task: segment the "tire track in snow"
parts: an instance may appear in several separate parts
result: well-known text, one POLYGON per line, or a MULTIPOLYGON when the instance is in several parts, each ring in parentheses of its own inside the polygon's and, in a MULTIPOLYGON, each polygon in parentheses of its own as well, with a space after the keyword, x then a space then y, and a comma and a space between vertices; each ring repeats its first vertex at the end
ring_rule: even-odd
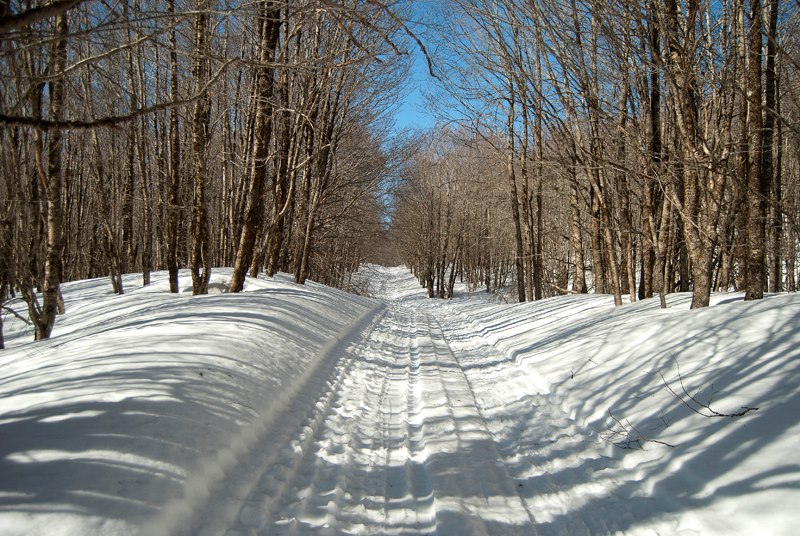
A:
MULTIPOLYGON (((305 383, 295 390, 282 411, 264 427, 250 449, 231 459, 222 484, 215 487, 213 497, 191 517, 193 524, 172 523, 171 528, 186 528, 178 534, 375 534, 537 534, 534 509, 538 503, 521 494, 516 481, 521 477, 513 448, 498 444, 493 427, 477 404, 477 397, 440 323, 426 307, 418 310, 391 303, 380 318, 325 358, 305 383)), ((568 524, 580 534, 587 526, 568 524)))
POLYGON ((352 349, 350 359, 352 363, 339 387, 336 400, 327 410, 322 426, 317 431, 313 442, 314 448, 307 451, 301 463, 305 470, 298 471, 294 480, 287 486, 284 502, 273 520, 262 528, 264 534, 305 534, 310 532, 333 533, 344 531, 375 533, 379 526, 383 504, 375 500, 382 492, 380 473, 382 463, 376 463, 375 451, 380 449, 382 437, 370 423, 379 423, 381 403, 386 395, 390 378, 381 370, 375 357, 383 354, 387 345, 387 324, 391 325, 385 316, 380 327, 352 349))
POLYGON ((319 412, 337 391, 335 382, 343 377, 342 370, 351 364, 346 349, 369 333, 374 331, 385 313, 385 305, 379 304, 356 320, 349 330, 323 348, 313 367, 304 372, 283 389, 273 405, 264 409, 258 418, 232 438, 228 446, 212 458, 199 461, 197 472, 184 483, 185 496, 166 504, 159 515, 141 528, 140 535, 155 536, 173 534, 212 535, 240 533, 241 521, 246 525, 257 524, 268 516, 274 505, 274 491, 278 491, 296 467, 275 465, 277 459, 292 457, 295 449, 303 447, 317 423, 319 412), (306 419, 298 418, 307 411, 306 419), (289 441, 295 436, 299 439, 293 442, 289 441))
POLYGON ((418 328, 415 317, 404 310, 402 323, 407 340, 407 358, 402 361, 402 371, 398 362, 388 374, 395 380, 389 383, 392 396, 387 397, 388 411, 384 406, 384 415, 388 417, 384 442, 386 453, 385 465, 387 474, 385 493, 385 510, 384 534, 429 534, 435 531, 435 508, 430 479, 424 461, 422 450, 424 443, 424 431, 418 418, 420 397, 418 328))
MULTIPOLYGON (((474 335, 476 326, 472 319, 454 307, 444 307, 449 318, 459 317, 460 321, 450 322, 455 331, 472 334, 464 345, 470 348, 470 363, 494 364, 486 369, 478 367, 467 376, 476 398, 476 406, 481 413, 510 474, 518 484, 520 496, 535 520, 538 532, 543 535, 574 535, 610 534, 618 530, 595 512, 582 510, 580 495, 585 500, 597 495, 605 495, 605 486, 594 481, 595 471, 602 470, 607 463, 593 438, 596 434, 579 426, 572 417, 563 410, 554 394, 537 394, 542 381, 509 359, 479 335, 474 335), (508 395, 498 397, 494 391, 498 382, 508 386, 508 395), (572 470, 575 465, 585 467, 584 472, 572 470)), ((629 510, 625 505, 620 504, 621 511, 629 510)))
POLYGON ((433 493, 437 507, 436 517, 437 531, 446 534, 536 534, 531 515, 518 493, 516 486, 498 450, 493 437, 477 407, 474 393, 438 321, 429 313, 425 313, 426 334, 421 352, 420 372, 423 382, 424 398, 422 408, 425 426, 424 443, 427 457, 426 466, 433 484, 433 493))
POLYGON ((319 448, 307 453, 301 465, 317 467, 312 471, 298 472, 293 482, 287 486, 284 503, 270 523, 264 525, 262 534, 350 533, 355 534, 429 534, 434 524, 430 483, 423 466, 415 457, 409 413, 416 407, 412 396, 414 351, 416 334, 413 318, 404 310, 390 307, 380 326, 373 332, 378 338, 370 337, 354 347, 355 365, 348 372, 349 378, 342 383, 341 403, 334 404, 324 426, 317 433, 319 448), (331 460, 331 453, 322 442, 332 435, 339 437, 343 455, 339 460, 331 460), (339 502, 325 501, 332 479, 342 483, 337 495, 339 502), (349 406, 361 410, 344 420, 336 412, 338 406, 349 406), (343 480, 335 476, 342 474, 351 476, 343 480), (325 465, 324 460, 334 461, 331 465, 325 465))
POLYGON ((419 314, 408 308, 392 306, 372 334, 354 347, 336 387, 339 391, 331 404, 324 404, 314 427, 291 463, 296 467, 279 490, 272 491, 275 508, 271 518, 249 528, 260 534, 377 534, 535 534, 531 519, 476 404, 470 385, 442 331, 429 314, 419 314), (356 414, 343 414, 341 408, 361 408, 356 414))
MULTIPOLYGON (((395 420, 406 426, 407 417, 389 415, 385 408, 392 407, 406 379, 397 376, 407 365, 407 360, 394 360, 399 350, 408 349, 411 330, 404 318, 390 308, 378 324, 374 325, 368 334, 352 345, 335 369, 323 393, 314 403, 305 416, 305 425, 269 441, 273 444, 288 444, 271 457, 252 492, 235 500, 240 510, 229 525, 227 534, 259 534, 356 533, 373 534, 386 532, 387 484, 389 479, 386 461, 392 441, 389 423, 395 420)), ((215 529, 206 524, 206 533, 226 533, 218 522, 215 529)))

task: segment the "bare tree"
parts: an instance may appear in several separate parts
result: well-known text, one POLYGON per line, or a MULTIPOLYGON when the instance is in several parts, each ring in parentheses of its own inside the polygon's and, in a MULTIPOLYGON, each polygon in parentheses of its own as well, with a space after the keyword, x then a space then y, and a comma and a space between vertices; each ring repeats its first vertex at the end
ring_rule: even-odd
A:
MULTIPOLYGON (((206 294, 208 290, 211 260, 210 255, 206 192, 206 185, 208 170, 206 149, 207 150, 211 100, 209 94, 204 94, 194 104, 192 127, 192 151, 194 166, 194 197, 192 207, 192 252, 190 261, 193 285, 193 295, 206 294)), ((194 42, 193 75, 196 93, 200 93, 210 77, 210 39, 211 35, 210 12, 211 4, 210 0, 198 0, 197 11, 194 24, 194 42)))
POLYGON ((245 277, 253 257, 258 229, 264 209, 264 191, 268 176, 269 163, 268 153, 272 135, 272 127, 274 79, 274 60, 282 23, 281 16, 282 10, 279 3, 270 1, 260 1, 258 7, 258 23, 261 40, 259 44, 259 64, 256 70, 254 89, 254 98, 256 103, 254 131, 247 191, 247 198, 244 216, 244 222, 229 288, 230 292, 238 292, 243 289, 245 277))
MULTIPOLYGON (((46 171, 42 162, 37 162, 39 169, 39 178, 46 196, 46 251, 41 308, 32 288, 28 286, 22 289, 28 305, 30 316, 34 324, 36 340, 50 337, 59 310, 61 273, 64 243, 62 221, 62 204, 64 183, 63 150, 63 136, 62 131, 56 130, 49 133, 47 152, 46 171)), ((67 39, 69 31, 67 15, 62 13, 56 16, 54 23, 54 38, 52 48, 52 71, 55 75, 48 84, 50 119, 57 121, 63 118, 65 103, 65 92, 64 81, 61 75, 67 65, 67 39)))
POLYGON ((748 249, 745 299, 763 299, 765 280, 766 248, 766 229, 767 201, 771 177, 762 171, 764 145, 762 92, 762 11, 761 0, 750 0, 748 18, 747 41, 746 99, 747 107, 747 131, 741 135, 747 135, 748 153, 747 179, 748 193, 747 209, 748 213, 748 249))

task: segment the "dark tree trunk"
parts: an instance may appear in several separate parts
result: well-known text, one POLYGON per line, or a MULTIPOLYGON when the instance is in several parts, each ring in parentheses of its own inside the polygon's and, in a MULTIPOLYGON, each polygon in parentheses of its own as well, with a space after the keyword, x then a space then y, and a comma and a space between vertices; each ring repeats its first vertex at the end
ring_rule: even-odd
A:
POLYGON ((257 102, 253 141, 251 166, 243 226, 229 288, 230 292, 239 292, 243 289, 245 277, 254 253, 256 237, 264 208, 264 190, 268 180, 269 158, 269 149, 272 133, 272 120, 274 80, 274 68, 272 64, 278 40, 281 23, 281 3, 273 1, 261 1, 259 9, 259 22, 262 27, 261 34, 260 53, 261 65, 257 68, 255 91, 257 102))
POLYGON ((569 170, 572 190, 570 198, 571 210, 571 248, 574 256, 575 272, 573 281, 572 292, 584 294, 588 292, 584 251, 582 233, 582 228, 580 206, 581 206, 580 189, 575 171, 575 164, 569 166, 569 170))
MULTIPOLYGON (((192 251, 190 263, 194 295, 207 294, 210 275, 209 235, 207 217, 206 194, 207 158, 206 151, 210 113, 210 97, 205 93, 195 102, 192 126, 192 146, 194 169, 194 188, 192 230, 192 251)), ((195 41, 193 69, 193 75, 196 93, 203 91, 210 74, 209 58, 210 16, 209 12, 210 4, 208 0, 199 0, 197 8, 198 12, 195 17, 195 41)))
MULTIPOLYGON (((0 266, 0 350, 5 349, 4 343, 3 320, 2 308, 7 298, 8 288, 9 287, 8 280, 9 274, 7 273, 6 266, 0 266)), ((5 248, 1 251, 5 256, 9 253, 5 248)), ((6 232, 3 228, 0 232, 6 232)), ((0 261, 1 264, 5 261, 0 261)))
POLYGON ((776 126, 778 90, 778 81, 776 73, 777 31, 779 0, 767 0, 769 10, 766 37, 765 105, 764 118, 762 164, 761 171, 765 180, 771 182, 771 188, 770 209, 772 214, 770 229, 770 248, 769 292, 777 292, 781 291, 782 269, 781 239, 782 235, 782 184, 780 158, 776 166, 774 159, 774 152, 776 144, 776 126))
MULTIPOLYGON (((167 247, 166 257, 169 276, 170 292, 179 293, 179 257, 178 252, 180 212, 180 150, 178 108, 170 108, 169 113, 168 140, 169 154, 168 206, 166 211, 167 221, 167 247)), ((178 100, 178 73, 177 40, 175 22, 169 30, 170 54, 170 100, 178 100)), ((168 0, 168 12, 175 13, 175 0, 168 0)))
POLYGON ((522 119, 523 123, 523 132, 520 143, 520 160, 522 217, 524 232, 524 240, 523 245, 526 297, 526 301, 534 301, 534 274, 535 270, 534 261, 536 254, 536 243, 534 237, 534 228, 531 201, 531 195, 529 189, 528 146, 528 135, 529 123, 527 107, 524 103, 525 93, 523 92, 521 96, 523 103, 522 119))
POLYGON ((516 181, 515 162, 514 125, 515 118, 513 96, 513 84, 510 84, 512 97, 509 101, 508 120, 508 146, 507 169, 507 177, 510 193, 510 199, 514 224, 515 250, 515 276, 517 288, 518 302, 524 302, 526 298, 525 286, 524 253, 522 230, 522 225, 519 204, 519 198, 516 181))
POLYGON ((592 275, 594 287, 596 293, 605 294, 607 290, 603 240, 600 205, 594 188, 590 188, 590 197, 592 216, 591 250, 592 256, 592 275))
POLYGON ((691 261, 692 281, 692 308, 709 306, 712 281, 713 256, 720 205, 711 199, 715 193, 724 191, 725 176, 717 173, 706 164, 700 137, 698 103, 698 92, 696 78, 697 68, 694 47, 696 47, 696 24, 700 6, 698 0, 686 1, 685 15, 679 16, 678 0, 664 0, 664 6, 668 65, 667 73, 674 101, 677 130, 679 134, 682 160, 680 170, 682 176, 683 192, 682 206, 678 210, 683 222, 687 251, 691 261))
POLYGON ((621 293, 628 293, 631 302, 636 302, 635 265, 635 256, 633 236, 633 226, 630 205, 630 194, 628 184, 627 171, 623 169, 625 165, 626 145, 625 138, 627 126, 627 107, 629 88, 627 78, 621 82, 623 88, 619 106, 619 139, 617 149, 617 157, 622 170, 617 172, 617 181, 619 200, 619 206, 621 233, 621 254, 620 273, 621 293))
MULTIPOLYGON (((660 76, 661 50, 661 39, 656 17, 654 2, 650 1, 648 5, 649 16, 647 22, 650 59, 649 66, 649 146, 652 174, 657 178, 661 178, 662 164, 661 112, 661 85, 660 76)), ((645 180, 644 193, 643 219, 647 230, 643 241, 642 262, 642 272, 639 295, 640 299, 652 297, 656 284, 656 265, 663 266, 662 256, 658 251, 658 233, 657 222, 660 211, 659 202, 661 197, 658 193, 656 180, 648 175, 645 180)), ((667 305, 662 295, 662 306, 667 305)))
POLYGON ((746 91, 747 95, 748 144, 750 157, 748 163, 747 177, 748 193, 748 252, 745 300, 763 299, 765 276, 766 252, 766 228, 767 202, 771 177, 767 176, 763 171, 762 164, 764 148, 763 140, 762 91, 762 67, 761 63, 762 53, 762 19, 761 0, 751 0, 748 33, 748 62, 746 91))

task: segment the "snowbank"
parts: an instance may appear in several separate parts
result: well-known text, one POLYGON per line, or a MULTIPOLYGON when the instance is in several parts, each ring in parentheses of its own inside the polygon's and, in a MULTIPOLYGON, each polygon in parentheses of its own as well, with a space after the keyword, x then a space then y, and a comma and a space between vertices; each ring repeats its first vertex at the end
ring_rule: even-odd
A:
MULTIPOLYGON (((248 281, 245 293, 192 297, 185 273, 182 294, 169 294, 165 273, 155 274, 153 286, 142 288, 135 276, 126 277, 126 295, 114 296, 106 279, 64 285, 68 313, 58 321, 53 339, 37 343, 19 319, 6 321, 8 349, 0 353, 0 534, 179 534, 202 505, 217 501, 211 513, 242 507, 240 497, 221 497, 214 485, 225 477, 245 496, 251 467, 277 481, 293 475, 326 475, 317 464, 339 474, 390 475, 405 467, 428 475, 458 475, 470 455, 492 452, 509 482, 495 483, 496 499, 520 501, 539 534, 794 534, 800 518, 795 506, 800 503, 800 295, 776 295, 748 303, 739 295, 714 295, 712 307, 692 312, 689 295, 673 295, 665 311, 652 299, 616 308, 608 296, 565 296, 528 304, 502 305, 488 303, 484 294, 460 292, 454 300, 430 300, 405 268, 371 267, 360 275, 377 300, 347 294, 311 283, 295 286, 286 276, 248 281), (371 465, 355 472, 348 462, 322 464, 315 456, 317 442, 321 451, 356 448, 371 465), (363 431, 369 439, 389 432, 395 433, 399 448, 371 451, 378 440, 352 446, 346 431, 363 431), (414 439, 427 450, 416 459, 402 447, 403 429, 440 435, 414 439), (252 456, 258 445, 298 466, 271 474, 271 458, 252 456), (443 398, 431 370, 459 377, 459 388, 443 398), (481 426, 480 440, 446 436, 445 426, 481 426), (432 406, 427 414, 402 401, 404 391, 432 406), (402 360, 416 360, 426 350, 426 375, 402 360), (390 313, 406 324, 375 326, 390 313), (329 438, 303 422, 331 425, 329 438), (468 451, 435 452, 439 443, 468 451), (374 403, 369 411, 358 405, 362 395, 374 403), (335 374, 335 363, 350 363, 335 374)), ((387 485, 386 496, 368 496, 375 524, 398 533, 425 532, 400 521, 417 517, 413 507, 438 495, 439 511, 428 511, 432 528, 447 512, 447 500, 470 502, 456 491, 432 488, 399 502, 388 475, 374 486, 387 485)), ((366 508, 363 497, 340 492, 351 511, 366 508)), ((509 517, 486 524, 512 531, 523 528, 509 517)), ((214 289, 222 289, 229 272, 215 269, 214 289)), ((253 518, 246 504, 239 518, 253 518)), ((325 507, 327 497, 313 497, 325 507)))
MULTIPOLYGON (((595 437, 596 442, 607 444, 607 482, 595 470, 573 482, 575 493, 581 484, 600 486, 607 500, 596 497, 584 507, 597 511, 612 510, 611 501, 630 500, 633 519, 621 525, 628 531, 652 529, 674 534, 698 526, 703 534, 793 534, 799 520, 795 505, 800 504, 800 453, 797 448, 800 424, 800 295, 773 295, 756 302, 744 302, 741 295, 715 295, 711 308, 689 311, 690 295, 670 295, 668 310, 659 309, 657 298, 614 308, 611 297, 590 295, 562 297, 507 307, 465 302, 451 312, 468 316, 468 331, 477 332, 503 352, 506 360, 493 366, 494 381, 516 382, 517 388, 503 391, 506 406, 527 395, 542 395, 595 437)), ((584 458, 592 457, 587 446, 584 458)))
MULTIPOLYGON (((269 419, 305 380, 325 354, 336 350, 350 332, 359 330, 377 306, 376 302, 310 283, 301 288, 284 278, 249 280, 244 293, 190 296, 191 280, 182 272, 182 294, 169 294, 166 273, 156 273, 151 286, 142 289, 138 277, 125 277, 126 295, 114 296, 107 279, 70 283, 62 287, 68 311, 58 322, 51 340, 35 343, 21 322, 8 320, 7 350, 0 353, 0 534, 132 534, 167 505, 171 522, 159 528, 168 530, 208 489, 263 432, 269 419)), ((215 270, 213 282, 220 288, 230 271, 215 270)))

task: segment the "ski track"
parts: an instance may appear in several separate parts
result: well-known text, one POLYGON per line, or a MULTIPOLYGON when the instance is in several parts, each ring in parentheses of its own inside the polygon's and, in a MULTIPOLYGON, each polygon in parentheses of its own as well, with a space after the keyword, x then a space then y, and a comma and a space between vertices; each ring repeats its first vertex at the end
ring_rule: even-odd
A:
MULTIPOLYGON (((497 387, 504 358, 477 335, 462 338, 462 358, 472 363, 498 363, 493 367, 463 367, 438 316, 447 313, 450 325, 468 326, 470 319, 448 308, 413 307, 390 302, 379 320, 338 355, 331 355, 270 426, 261 440, 212 491, 206 506, 196 513, 186 533, 207 535, 396 534, 585 534, 614 532, 602 520, 563 515, 570 497, 551 476, 547 466, 554 461, 553 449, 585 449, 587 431, 581 430, 546 396, 530 394, 509 407, 486 394, 497 387)), ((515 375, 523 383, 524 373, 515 375)))
MULTIPOLYGON (((461 333, 470 333, 469 337, 463 337, 460 346, 469 348, 469 362, 478 365, 469 368, 468 382, 476 399, 476 404, 511 477, 516 483, 521 498, 535 525, 535 535, 574 535, 613 534, 618 528, 607 525, 607 519, 597 517, 592 511, 580 512, 580 504, 575 504, 576 487, 582 489, 577 495, 587 498, 606 495, 606 486, 591 483, 591 478, 607 466, 608 460, 595 440, 588 439, 596 437, 596 432, 581 428, 557 403, 557 397, 544 395, 537 392, 541 385, 537 379, 522 371, 477 334, 472 321, 456 308, 445 306, 444 311, 461 333), (581 479, 565 479, 552 474, 577 463, 586 466, 581 479), (500 399, 491 392, 500 384, 511 393, 522 393, 516 401, 511 397, 500 399)), ((629 507, 619 503, 620 512, 629 514, 629 507)))

